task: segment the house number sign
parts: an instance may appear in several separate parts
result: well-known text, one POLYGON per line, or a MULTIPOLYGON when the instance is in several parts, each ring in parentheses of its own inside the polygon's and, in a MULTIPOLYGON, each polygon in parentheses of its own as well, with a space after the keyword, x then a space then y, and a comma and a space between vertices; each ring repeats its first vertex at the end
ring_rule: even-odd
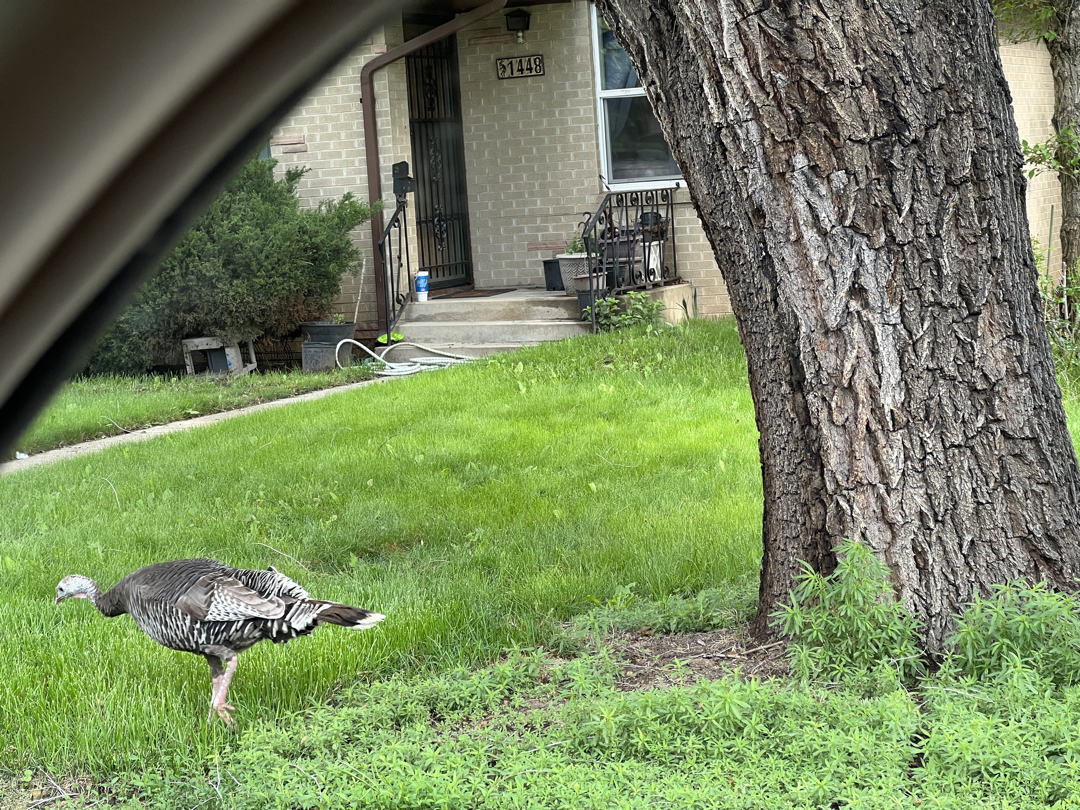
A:
POLYGON ((496 62, 498 79, 520 78, 545 75, 544 59, 542 55, 532 55, 520 57, 497 58, 496 62))

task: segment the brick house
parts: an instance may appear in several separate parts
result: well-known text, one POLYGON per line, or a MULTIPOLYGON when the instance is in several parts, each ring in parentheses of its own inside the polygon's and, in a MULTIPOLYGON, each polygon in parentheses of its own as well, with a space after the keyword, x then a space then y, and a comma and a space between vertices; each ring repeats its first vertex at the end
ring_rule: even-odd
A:
MULTIPOLYGON (((451 36, 372 72, 374 99, 362 98, 362 68, 373 59, 393 57, 399 45, 456 18, 452 14, 399 16, 358 47, 276 129, 269 148, 282 167, 297 164, 310 167, 298 190, 306 205, 351 191, 364 200, 372 197, 364 133, 364 112, 370 114, 377 144, 378 181, 390 215, 393 205, 391 165, 407 160, 420 187, 408 206, 411 271, 437 261, 447 265, 431 287, 519 288, 545 285, 541 260, 561 251, 585 212, 595 210, 606 192, 650 188, 672 189, 679 275, 692 283, 699 315, 719 315, 731 312, 724 284, 685 188, 628 61, 590 2, 579 0, 546 3, 512 0, 505 7, 464 25, 451 36), (506 15, 528 13, 528 29, 519 36, 508 31, 506 15), (431 123, 441 125, 442 136, 432 135, 431 123)), ((1050 134, 1053 96, 1048 54, 1042 44, 1001 45, 1002 59, 1012 92, 1021 138, 1036 142, 1050 134)), ((351 317, 362 282, 358 324, 362 334, 377 333, 378 286, 371 231, 365 226, 353 234, 366 259, 363 277, 346 278, 334 309, 351 317)), ((1051 205, 1061 211, 1057 179, 1044 173, 1029 184, 1028 207, 1032 233, 1047 244, 1051 205)), ((459 12, 476 11, 477 0, 456 0, 459 12)))

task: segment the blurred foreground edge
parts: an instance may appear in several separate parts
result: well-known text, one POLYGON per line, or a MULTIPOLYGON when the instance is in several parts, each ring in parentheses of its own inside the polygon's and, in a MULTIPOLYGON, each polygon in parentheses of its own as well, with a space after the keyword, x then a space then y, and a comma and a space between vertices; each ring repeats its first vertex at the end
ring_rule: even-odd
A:
POLYGON ((78 369, 98 338, 197 215, 313 85, 402 3, 389 0, 261 0, 257 3, 186 0, 182 3, 147 3, 142 0, 18 0, 0 5, 0 96, 4 101, 6 123, 0 130, 0 453, 1 458, 63 381, 78 369))

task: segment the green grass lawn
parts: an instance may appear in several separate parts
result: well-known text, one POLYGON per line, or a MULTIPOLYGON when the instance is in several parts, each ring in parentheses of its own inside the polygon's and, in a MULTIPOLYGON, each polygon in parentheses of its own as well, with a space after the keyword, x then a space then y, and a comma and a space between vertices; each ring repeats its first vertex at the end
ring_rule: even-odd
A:
POLYGON ((219 725, 207 725, 209 670, 199 657, 167 651, 145 638, 127 618, 106 620, 84 603, 51 604, 56 582, 67 573, 85 573, 107 587, 131 570, 157 560, 205 555, 250 568, 273 564, 320 596, 379 610, 389 617, 378 629, 359 635, 327 629, 281 648, 265 644, 243 655, 231 698, 245 724, 321 703, 345 683, 489 662, 510 644, 539 645, 559 636, 561 621, 630 584, 643 595, 693 592, 755 573, 759 554, 761 495, 755 431, 742 354, 732 323, 700 323, 660 336, 614 334, 540 347, 494 360, 357 390, 0 479, 0 628, 0 658, 8 663, 0 685, 0 767, 16 772, 28 766, 109 774, 137 759, 152 768, 179 755, 201 759, 229 737, 219 725))
MULTIPOLYGON (((0 810, 43 800, 82 777, 80 807, 104 803, 134 808, 686 808, 1080 808, 1080 688, 1046 681, 1035 662, 1019 661, 997 680, 936 679, 902 686, 888 667, 838 683, 763 683, 734 677, 697 685, 677 662, 664 677, 672 688, 626 692, 621 666, 582 629, 606 627, 705 630, 745 621, 752 610, 760 549, 761 489, 753 411, 734 325, 702 321, 656 335, 614 333, 543 346, 467 366, 369 387, 0 478, 0 766, 0 810), (361 635, 326 629, 285 646, 261 645, 244 654, 230 696, 240 731, 206 723, 210 677, 203 659, 156 646, 125 617, 107 621, 83 601, 52 605, 57 580, 69 573, 89 574, 105 586, 151 561, 203 555, 246 567, 275 565, 315 594, 378 610, 389 618, 361 635)), ((1065 390, 1068 417, 1080 418, 1080 396, 1065 390)))
POLYGON ((359 364, 348 368, 310 374, 273 372, 236 377, 218 377, 205 375, 164 377, 152 376, 134 378, 106 376, 75 380, 67 384, 18 441, 15 449, 24 453, 33 453, 207 414, 225 411, 371 378, 369 366, 359 364))

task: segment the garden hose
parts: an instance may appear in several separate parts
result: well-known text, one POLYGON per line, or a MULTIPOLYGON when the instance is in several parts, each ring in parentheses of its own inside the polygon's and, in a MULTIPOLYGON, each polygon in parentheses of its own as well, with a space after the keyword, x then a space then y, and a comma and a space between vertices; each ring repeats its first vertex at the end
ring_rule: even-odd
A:
POLYGON ((377 361, 383 363, 383 368, 374 372, 380 376, 400 377, 438 368, 444 368, 469 362, 476 358, 450 353, 413 343, 396 343, 384 348, 381 356, 354 339, 343 339, 337 345, 335 352, 336 363, 339 368, 344 368, 339 357, 340 347, 345 344, 351 344, 359 347, 377 361), (438 356, 412 358, 409 362, 392 363, 384 359, 389 350, 398 346, 411 346, 438 356))

